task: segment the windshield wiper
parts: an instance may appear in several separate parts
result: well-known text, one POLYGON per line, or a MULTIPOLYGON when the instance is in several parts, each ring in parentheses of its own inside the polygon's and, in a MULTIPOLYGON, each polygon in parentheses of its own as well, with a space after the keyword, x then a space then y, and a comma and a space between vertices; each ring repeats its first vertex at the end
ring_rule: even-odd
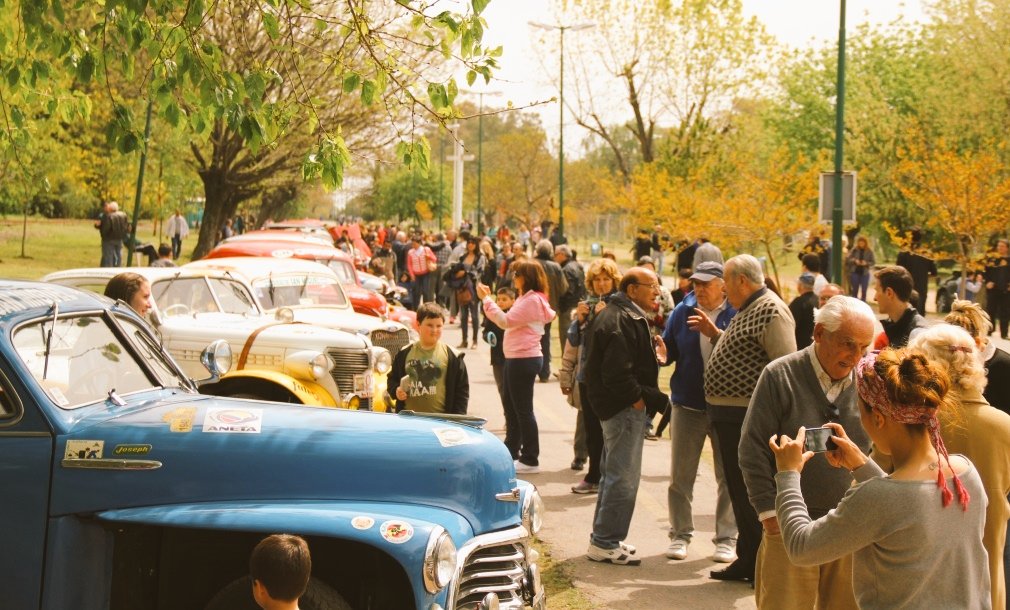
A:
POLYGON ((52 306, 53 310, 53 315, 51 323, 51 327, 46 338, 46 347, 44 359, 44 367, 42 379, 46 381, 47 377, 48 366, 50 355, 52 338, 58 318, 59 311, 58 310, 58 302, 54 301, 52 306))
POLYGON ((274 300, 274 296, 275 290, 272 278, 272 271, 268 276, 268 283, 269 281, 268 290, 268 294, 270 298, 271 307, 275 307, 274 300))
POLYGON ((300 303, 300 301, 301 297, 304 296, 307 286, 308 280, 309 282, 309 277, 306 275, 304 279, 303 283, 300 289, 298 297, 300 303))

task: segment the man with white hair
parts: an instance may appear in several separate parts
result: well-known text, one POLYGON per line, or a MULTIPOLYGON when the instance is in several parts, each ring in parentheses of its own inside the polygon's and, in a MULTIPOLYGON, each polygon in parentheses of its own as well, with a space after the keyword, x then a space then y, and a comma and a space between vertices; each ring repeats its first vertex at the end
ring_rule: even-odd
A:
POLYGON ((728 301, 738 312, 725 331, 714 333, 710 340, 715 345, 704 373, 704 390, 707 414, 717 438, 727 484, 738 529, 737 560, 725 569, 711 572, 710 577, 719 580, 753 581, 756 556, 761 537, 761 526, 750 503, 741 471, 737 449, 740 442, 742 426, 758 379, 767 364, 776 359, 796 351, 794 319, 786 304, 773 292, 766 288, 760 262, 752 255, 742 254, 729 259, 724 266, 724 281, 728 301))
POLYGON ((122 260, 122 249, 123 243, 129 233, 129 221, 125 213, 119 210, 118 202, 110 201, 104 205, 104 212, 95 224, 95 228, 99 230, 101 241, 101 267, 120 267, 122 260))
MULTIPOLYGON (((849 296, 835 296, 816 312, 812 345, 770 363, 761 374, 747 410, 739 446, 739 460, 751 503, 762 523, 764 534, 757 554, 755 588, 757 607, 778 609, 857 608, 853 592, 851 555, 817 566, 799 568, 788 560, 776 515, 775 463, 767 441, 774 435, 795 435, 800 427, 818 428, 829 422, 839 422, 862 451, 869 452, 870 441, 861 425, 853 370, 874 339, 875 314, 865 302, 849 296)), ((824 456, 815 455, 805 466, 801 475, 802 492, 812 519, 818 519, 836 507, 853 483, 853 476, 845 469, 832 466, 824 456)))

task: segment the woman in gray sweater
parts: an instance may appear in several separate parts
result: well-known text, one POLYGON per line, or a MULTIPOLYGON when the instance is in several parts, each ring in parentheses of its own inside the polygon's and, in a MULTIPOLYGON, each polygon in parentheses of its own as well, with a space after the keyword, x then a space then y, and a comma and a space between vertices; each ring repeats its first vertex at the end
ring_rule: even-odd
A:
POLYGON ((987 498, 977 471, 970 461, 961 455, 949 456, 940 437, 936 413, 947 405, 950 381, 944 369, 919 351, 890 349, 864 357, 855 369, 862 426, 880 451, 891 456, 896 470, 888 476, 850 441, 840 424, 831 424, 837 449, 825 453, 830 464, 851 470, 857 482, 835 509, 816 521, 810 518, 800 490, 800 470, 813 453, 804 449, 805 431, 802 427, 795 440, 783 435, 769 440, 778 468, 776 510, 788 556, 796 565, 818 565, 853 553, 853 589, 859 608, 991 608, 989 570, 982 540, 987 498))

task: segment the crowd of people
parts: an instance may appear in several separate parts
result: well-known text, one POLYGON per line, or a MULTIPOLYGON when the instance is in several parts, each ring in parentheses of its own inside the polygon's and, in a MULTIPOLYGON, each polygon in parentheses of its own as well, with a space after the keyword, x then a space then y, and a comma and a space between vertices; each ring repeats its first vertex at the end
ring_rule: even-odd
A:
POLYGON ((991 317, 976 302, 956 301, 945 321, 930 323, 916 308, 916 279, 904 266, 879 264, 863 238, 848 253, 851 296, 824 274, 820 240, 803 253, 797 301, 789 305, 767 285, 761 261, 745 253, 725 260, 712 242, 698 240, 688 258, 676 256, 676 291, 664 287, 650 237, 644 235, 635 265, 624 270, 608 255, 582 265, 568 246, 544 240, 530 247, 453 234, 411 238, 446 285, 461 271, 471 298, 443 292, 430 295, 442 312, 453 306, 466 330, 461 350, 479 339, 471 303, 478 304, 506 422, 505 442, 521 475, 539 473, 540 442, 532 394, 550 360, 551 324, 558 324, 562 363, 558 374, 561 391, 578 411, 572 470, 588 470, 571 492, 597 495, 587 558, 620 566, 642 562, 627 537, 634 514, 645 440, 658 413, 670 424, 669 559, 688 559, 695 530, 693 494, 705 441, 712 444, 717 491, 713 561, 726 565, 711 572, 712 579, 752 582, 758 608, 890 607, 936 605, 943 607, 1005 607, 1003 559, 1010 505, 1010 375, 1010 356, 993 345, 991 317), (660 368, 673 365, 669 396, 659 387, 660 368), (662 309, 666 296, 677 301, 667 316, 662 309), (865 301, 871 291, 883 321, 865 301), (435 252, 449 247, 456 242, 442 260, 435 252))

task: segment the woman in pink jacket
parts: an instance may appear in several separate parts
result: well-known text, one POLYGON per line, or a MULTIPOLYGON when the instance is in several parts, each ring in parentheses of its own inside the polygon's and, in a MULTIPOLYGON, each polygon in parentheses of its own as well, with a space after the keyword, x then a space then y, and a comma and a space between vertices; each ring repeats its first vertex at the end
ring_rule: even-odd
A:
POLYGON ((514 271, 514 286, 519 295, 509 312, 503 312, 491 297, 490 287, 479 283, 477 290, 482 301, 485 316, 504 330, 503 349, 505 358, 504 375, 504 407, 506 418, 506 435, 504 442, 515 460, 516 472, 522 474, 539 473, 539 445, 538 428, 533 409, 533 387, 543 362, 540 340, 546 324, 553 320, 555 314, 548 302, 548 282, 542 267, 534 262, 522 260, 513 263, 510 270, 514 271))

